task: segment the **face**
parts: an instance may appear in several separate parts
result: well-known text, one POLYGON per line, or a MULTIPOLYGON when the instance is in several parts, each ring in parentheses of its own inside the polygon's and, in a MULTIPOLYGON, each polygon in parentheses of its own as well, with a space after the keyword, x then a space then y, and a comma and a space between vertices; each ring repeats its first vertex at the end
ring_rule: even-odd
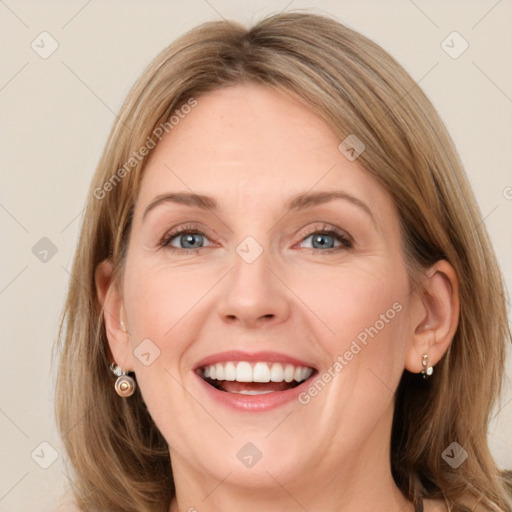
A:
POLYGON ((338 470, 340 459, 358 464, 379 454, 386 458, 393 408, 393 395, 404 369, 412 308, 396 210, 389 194, 356 161, 349 161, 338 148, 340 141, 313 112, 283 95, 258 85, 224 88, 197 98, 197 106, 156 146, 146 167, 135 209, 122 285, 122 316, 128 330, 129 347, 110 343, 118 363, 136 371, 137 381, 149 411, 169 445, 174 472, 187 471, 218 483, 230 473, 230 482, 251 486, 269 485, 268 472, 287 489, 314 483, 317 474, 338 470))

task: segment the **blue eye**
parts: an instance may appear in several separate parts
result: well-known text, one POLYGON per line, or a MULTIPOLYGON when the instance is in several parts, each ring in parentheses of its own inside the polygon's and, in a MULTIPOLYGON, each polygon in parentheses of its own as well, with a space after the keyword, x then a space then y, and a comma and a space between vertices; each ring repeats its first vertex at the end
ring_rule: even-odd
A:
POLYGON ((312 246, 315 248, 333 248, 335 244, 335 240, 333 236, 329 235, 321 234, 315 234, 317 235, 312 235, 313 237, 312 242, 312 246))
POLYGON ((202 247, 204 243, 203 236, 199 234, 188 233, 179 235, 180 243, 181 248, 187 249, 191 248, 195 249, 196 248, 202 247))
POLYGON ((342 247, 348 248, 352 246, 348 238, 342 234, 331 230, 326 231, 318 231, 311 234, 304 238, 303 242, 311 238, 311 243, 308 248, 325 250, 334 249, 338 249, 342 247))
POLYGON ((173 233, 167 236, 162 242, 162 246, 170 246, 175 248, 188 250, 193 250, 201 248, 205 246, 206 235, 199 231, 190 231, 184 231, 173 233))

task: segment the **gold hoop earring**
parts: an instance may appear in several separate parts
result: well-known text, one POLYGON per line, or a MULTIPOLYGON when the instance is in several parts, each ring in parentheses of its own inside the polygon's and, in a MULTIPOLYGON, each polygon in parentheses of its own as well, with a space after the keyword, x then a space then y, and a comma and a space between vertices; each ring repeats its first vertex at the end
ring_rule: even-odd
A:
POLYGON ((429 359, 428 355, 423 353, 422 358, 422 366, 423 368, 420 373, 421 373, 424 379, 432 375, 434 370, 434 368, 433 367, 428 365, 429 359))
POLYGON ((130 376, 115 363, 112 363, 110 368, 113 374, 117 376, 117 378, 114 387, 117 394, 122 397, 125 398, 132 396, 136 388, 136 384, 134 379, 130 376))

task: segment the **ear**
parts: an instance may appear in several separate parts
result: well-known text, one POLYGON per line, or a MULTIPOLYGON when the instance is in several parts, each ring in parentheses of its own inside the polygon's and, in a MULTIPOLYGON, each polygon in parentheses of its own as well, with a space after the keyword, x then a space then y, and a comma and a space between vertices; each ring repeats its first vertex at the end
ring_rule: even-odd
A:
POLYGON ((102 307, 103 318, 109 346, 114 362, 120 366, 123 371, 131 371, 133 368, 133 359, 126 319, 124 317, 123 298, 118 286, 113 280, 113 267, 111 261, 107 259, 103 261, 96 267, 95 274, 95 280, 98 299, 102 307))
POLYGON ((459 303, 458 282, 456 274, 452 266, 446 260, 440 260, 428 270, 425 280, 415 292, 413 302, 410 343, 406 355, 405 368, 412 373, 419 373, 422 369, 422 354, 428 354, 428 366, 435 366, 444 355, 452 340, 457 328, 459 317, 459 303))

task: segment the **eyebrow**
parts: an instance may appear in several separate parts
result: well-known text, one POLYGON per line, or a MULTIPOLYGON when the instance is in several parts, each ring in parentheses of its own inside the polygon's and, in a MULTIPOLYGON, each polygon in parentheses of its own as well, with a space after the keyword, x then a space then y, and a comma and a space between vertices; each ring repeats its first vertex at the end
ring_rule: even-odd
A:
POLYGON ((375 225, 375 219, 371 210, 368 205, 356 197, 344 191, 337 190, 335 191, 322 191, 313 193, 299 194, 291 198, 286 205, 288 210, 300 210, 317 205, 326 203, 336 199, 345 200, 360 208, 367 213, 375 225))
MULTIPOLYGON (((360 208, 368 214, 375 225, 375 219, 371 210, 368 205, 356 197, 344 191, 323 191, 311 193, 301 193, 294 196, 286 202, 285 207, 287 211, 302 210, 314 206, 326 203, 336 199, 345 200, 360 208)), ((218 203, 211 197, 193 193, 167 193, 156 196, 153 200, 145 209, 142 219, 144 220, 150 211, 154 209, 158 206, 165 203, 173 203, 185 205, 191 207, 196 207, 203 210, 210 210, 214 211, 218 210, 218 203)))
POLYGON ((217 203, 213 198, 199 194, 189 193, 167 193, 156 196, 150 204, 145 209, 142 219, 143 221, 150 211, 162 204, 170 202, 172 203, 181 204, 191 207, 196 207, 205 210, 217 210, 217 203))

